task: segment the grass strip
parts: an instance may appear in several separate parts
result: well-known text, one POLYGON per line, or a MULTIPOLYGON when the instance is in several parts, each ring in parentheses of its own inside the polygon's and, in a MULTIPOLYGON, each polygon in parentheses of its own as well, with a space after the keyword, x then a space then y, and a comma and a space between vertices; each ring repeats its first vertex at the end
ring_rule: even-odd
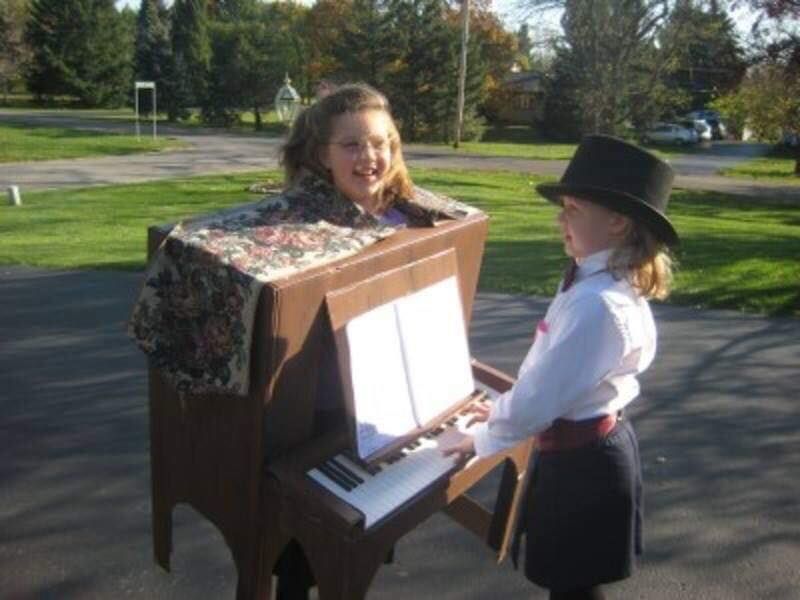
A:
MULTIPOLYGON (((146 230, 150 224, 170 222, 260 198, 245 189, 255 181, 279 182, 280 173, 263 171, 64 191, 32 192, 25 195, 23 207, 0 206, 0 263, 56 268, 142 269, 145 259, 146 230)), ((800 206, 772 203, 765 200, 744 200, 718 193, 678 190, 673 195, 668 212, 683 240, 677 255, 679 266, 670 302, 705 307, 726 308, 771 315, 800 315, 800 206)), ((476 172, 415 169, 412 174, 417 183, 448 194, 484 209, 492 218, 482 271, 480 289, 547 296, 554 292, 565 261, 555 221, 556 208, 535 193, 534 186, 546 178, 507 172, 476 172)))
POLYGON ((168 150, 185 147, 184 143, 177 140, 163 137, 156 140, 144 134, 139 141, 136 136, 85 130, 56 127, 39 127, 27 125, 3 124, 0 127, 0 163, 80 158, 94 156, 116 156, 168 150))

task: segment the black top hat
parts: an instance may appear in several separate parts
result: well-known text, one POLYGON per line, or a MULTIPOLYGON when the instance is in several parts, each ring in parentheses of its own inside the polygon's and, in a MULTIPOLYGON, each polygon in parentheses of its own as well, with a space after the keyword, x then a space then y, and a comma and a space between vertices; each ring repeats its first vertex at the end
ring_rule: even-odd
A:
POLYGON ((648 227, 659 240, 671 247, 679 242, 677 233, 664 213, 668 200, 674 175, 672 168, 664 161, 639 147, 616 138, 603 135, 591 135, 583 138, 559 183, 539 184, 536 190, 553 203, 560 204, 563 196, 568 195, 598 203, 632 218, 648 227))

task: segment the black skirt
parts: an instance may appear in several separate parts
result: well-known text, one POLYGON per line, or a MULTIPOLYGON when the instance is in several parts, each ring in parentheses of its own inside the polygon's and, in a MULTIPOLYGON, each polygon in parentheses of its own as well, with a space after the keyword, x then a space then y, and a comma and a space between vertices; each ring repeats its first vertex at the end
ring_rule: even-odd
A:
POLYGON ((637 439, 629 421, 623 418, 606 437, 591 444, 574 450, 541 452, 536 456, 527 497, 526 509, 519 525, 526 536, 525 574, 529 580, 552 591, 563 592, 624 579, 633 573, 637 556, 642 553, 642 518, 643 504, 641 471, 637 439))

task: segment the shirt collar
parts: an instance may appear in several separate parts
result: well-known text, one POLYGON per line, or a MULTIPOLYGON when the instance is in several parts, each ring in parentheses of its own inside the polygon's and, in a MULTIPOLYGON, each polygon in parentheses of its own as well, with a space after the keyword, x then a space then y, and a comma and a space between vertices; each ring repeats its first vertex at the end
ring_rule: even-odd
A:
POLYGON ((582 279, 599 272, 608 268, 608 261, 612 253, 612 249, 606 249, 597 252, 577 261, 578 265, 577 279, 582 279))

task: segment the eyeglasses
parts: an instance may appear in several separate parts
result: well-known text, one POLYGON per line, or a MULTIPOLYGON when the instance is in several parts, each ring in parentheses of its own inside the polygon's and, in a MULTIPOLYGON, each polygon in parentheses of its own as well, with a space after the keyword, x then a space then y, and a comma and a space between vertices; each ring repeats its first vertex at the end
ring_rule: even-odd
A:
POLYGON ((370 139, 347 139, 340 141, 333 141, 329 144, 335 145, 341 148, 346 152, 353 156, 359 156, 363 152, 369 149, 376 153, 381 153, 389 151, 391 147, 391 143, 390 139, 384 138, 374 138, 370 139))

